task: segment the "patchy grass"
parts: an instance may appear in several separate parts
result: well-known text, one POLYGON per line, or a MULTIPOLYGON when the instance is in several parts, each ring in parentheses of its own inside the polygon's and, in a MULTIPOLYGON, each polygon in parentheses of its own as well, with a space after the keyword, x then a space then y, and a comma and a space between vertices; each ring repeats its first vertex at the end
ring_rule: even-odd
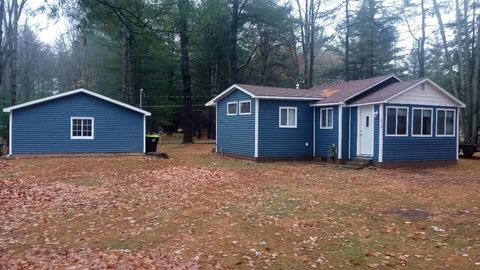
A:
POLYGON ((480 164, 478 159, 461 159, 458 166, 421 170, 376 170, 346 171, 316 163, 301 162, 259 163, 211 155, 212 144, 183 145, 160 145, 158 150, 167 152, 172 158, 165 160, 137 156, 44 158, 1 160, 2 176, 0 180, 0 268, 42 268, 54 261, 58 268, 74 265, 84 268, 93 263, 101 268, 127 265, 130 269, 153 268, 198 268, 237 269, 262 268, 285 269, 328 268, 391 268, 422 269, 426 268, 477 269, 480 265, 480 206, 478 200, 480 192, 480 164))

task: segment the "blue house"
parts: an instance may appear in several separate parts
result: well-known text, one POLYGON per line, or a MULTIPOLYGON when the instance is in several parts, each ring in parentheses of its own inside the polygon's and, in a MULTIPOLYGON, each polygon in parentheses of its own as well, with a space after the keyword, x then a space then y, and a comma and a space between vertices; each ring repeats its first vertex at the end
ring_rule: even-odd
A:
POLYGON ((3 112, 10 112, 9 140, 10 144, 9 155, 32 154, 59 154, 82 153, 145 153, 145 117, 152 115, 148 112, 93 92, 83 89, 75 90, 17 105, 3 109, 3 112))
POLYGON ((404 81, 393 75, 319 86, 308 89, 279 88, 239 84, 233 85, 207 103, 206 106, 216 106, 217 139, 216 151, 226 155, 257 160, 294 159, 324 159, 328 157, 329 150, 334 149, 338 159, 342 161, 358 158, 370 159, 378 165, 436 165, 457 163, 458 155, 458 134, 459 112, 465 105, 429 79, 423 79, 404 81))

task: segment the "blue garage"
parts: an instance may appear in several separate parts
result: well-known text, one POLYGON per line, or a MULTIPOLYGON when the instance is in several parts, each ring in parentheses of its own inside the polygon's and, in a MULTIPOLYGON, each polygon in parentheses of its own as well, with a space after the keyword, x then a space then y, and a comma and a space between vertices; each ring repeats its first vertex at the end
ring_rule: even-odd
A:
POLYGON ((85 89, 75 90, 2 109, 10 114, 9 139, 9 155, 36 154, 65 154, 88 153, 145 153, 145 117, 152 115, 148 112, 140 109, 85 89))

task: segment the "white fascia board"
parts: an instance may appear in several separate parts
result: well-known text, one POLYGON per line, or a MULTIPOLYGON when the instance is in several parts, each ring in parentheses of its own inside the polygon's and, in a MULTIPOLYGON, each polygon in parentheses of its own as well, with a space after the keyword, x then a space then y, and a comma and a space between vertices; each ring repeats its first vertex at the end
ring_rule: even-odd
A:
POLYGON ((318 98, 302 97, 291 97, 273 96, 255 96, 256 98, 261 99, 265 99, 282 100, 296 100, 305 101, 312 100, 317 101, 322 100, 322 98, 318 98))
POLYGON ((344 102, 339 102, 335 103, 331 103, 317 104, 313 104, 309 106, 313 107, 320 107, 329 106, 344 105, 344 102))
POLYGON ((231 92, 236 89, 241 91, 248 95, 252 98, 255 98, 255 95, 241 87, 235 84, 234 84, 228 88, 221 93, 216 96, 211 100, 206 103, 205 106, 215 106, 218 100, 222 99, 225 96, 231 92))
POLYGON ((75 94, 80 93, 84 93, 115 104, 129 109, 143 114, 146 116, 151 116, 150 112, 143 110, 127 104, 113 99, 91 91, 82 88, 78 89, 59 94, 39 99, 6 108, 3 109, 3 112, 10 112, 13 110, 33 105, 48 101, 75 94))

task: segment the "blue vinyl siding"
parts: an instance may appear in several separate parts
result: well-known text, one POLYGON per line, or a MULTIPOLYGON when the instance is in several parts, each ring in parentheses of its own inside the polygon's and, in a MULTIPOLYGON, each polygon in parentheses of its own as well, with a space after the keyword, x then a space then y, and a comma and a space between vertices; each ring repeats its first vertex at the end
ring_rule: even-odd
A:
POLYGON ((328 157, 328 150, 329 146, 334 144, 338 149, 338 106, 333 106, 331 107, 315 107, 315 135, 316 139, 315 148, 315 155, 318 157, 328 157), (320 112, 321 108, 333 108, 333 129, 320 129, 320 112))
POLYGON ((144 115, 120 106, 83 93, 76 94, 18 109, 12 111, 12 154, 53 154, 76 153, 124 153, 143 152, 144 130, 143 123, 144 115), (94 139, 70 139, 71 117, 94 117, 94 139))
MULTIPOLYGON (((353 108, 347 107, 343 107, 342 112, 342 159, 348 159, 349 147, 349 143, 350 125, 350 118, 349 120, 350 114, 350 110, 353 108)), ((351 142, 350 145, 351 147, 351 142)))
POLYGON ((351 132, 350 151, 350 158, 355 158, 357 153, 357 120, 358 116, 357 115, 358 107, 351 107, 351 132))
POLYGON ((231 154, 252 157, 254 157, 255 147, 255 99, 251 99, 251 97, 243 92, 238 90, 235 90, 217 103, 217 152, 222 153, 231 154), (237 102, 237 107, 239 101, 244 101, 247 100, 251 101, 251 115, 227 115, 227 102, 237 102))
POLYGON ((271 100, 260 100, 259 109, 259 157, 313 157, 313 116, 312 109, 309 102, 305 101, 271 100), (279 128, 279 107, 297 107, 297 128, 279 128))
MULTIPOLYGON (((408 116, 409 120, 408 125, 408 136, 404 137, 396 137, 384 136, 383 149, 383 162, 410 161, 415 161, 428 160, 432 161, 439 160, 455 160, 457 157, 457 130, 454 137, 436 137, 436 109, 440 108, 455 109, 457 114, 459 112, 455 108, 446 107, 407 105, 395 104, 386 104, 385 108, 390 105, 395 106, 404 106, 409 108, 408 116), (412 137, 412 120, 413 116, 412 109, 413 107, 428 108, 433 108, 433 120, 432 137, 412 137)), ((456 131, 456 116, 455 114, 454 126, 456 131)), ((384 111, 384 117, 386 120, 386 108, 384 111)), ((383 132, 386 133, 386 125, 383 132)))

